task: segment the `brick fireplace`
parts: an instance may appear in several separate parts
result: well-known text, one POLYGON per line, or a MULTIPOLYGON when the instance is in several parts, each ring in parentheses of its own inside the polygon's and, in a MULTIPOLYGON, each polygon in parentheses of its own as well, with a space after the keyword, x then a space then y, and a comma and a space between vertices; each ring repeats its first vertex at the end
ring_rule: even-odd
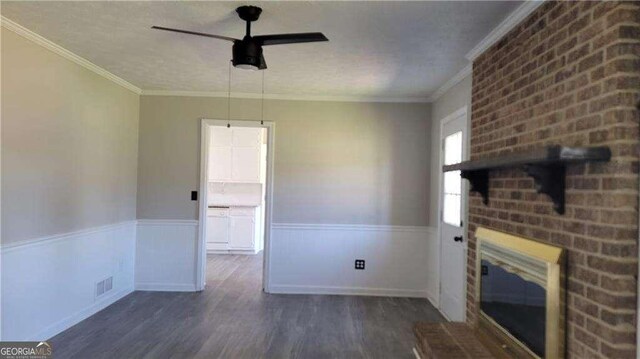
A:
POLYGON ((548 197, 535 192, 532 179, 520 170, 501 170, 490 173, 489 205, 483 205, 480 195, 472 194, 469 200, 469 239, 467 289, 467 319, 474 324, 477 318, 475 303, 476 259, 474 231, 480 226, 535 239, 565 248, 567 252, 567 358, 603 357, 631 358, 636 356, 636 327, 638 244, 638 176, 640 144, 639 122, 640 84, 640 3, 624 2, 546 2, 506 36, 473 62, 473 76, 471 134, 471 160, 552 145, 577 146, 609 146, 612 152, 611 162, 567 166, 566 214, 556 214, 548 197))

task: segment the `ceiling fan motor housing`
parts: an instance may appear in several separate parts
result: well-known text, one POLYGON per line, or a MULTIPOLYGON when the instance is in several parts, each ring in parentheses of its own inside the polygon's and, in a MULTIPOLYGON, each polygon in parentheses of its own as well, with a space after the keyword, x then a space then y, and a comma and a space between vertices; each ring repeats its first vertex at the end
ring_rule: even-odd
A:
POLYGON ((251 22, 256 21, 258 20, 262 11, 263 10, 259 7, 255 6, 241 6, 236 9, 236 11, 241 19, 245 21, 251 22))
POLYGON ((259 70, 268 69, 263 54, 263 46, 325 41, 329 41, 324 34, 317 32, 277 34, 263 35, 251 37, 251 23, 259 19, 262 9, 255 6, 240 6, 236 10, 240 18, 246 22, 246 34, 242 40, 230 37, 186 30, 170 28, 158 26, 152 26, 153 29, 161 30, 206 37, 233 42, 232 53, 232 66, 244 69, 259 70))
POLYGON ((235 42, 232 49, 233 56, 232 61, 234 67, 252 67, 255 69, 259 69, 261 66, 262 51, 263 53, 262 47, 250 38, 246 38, 235 42))

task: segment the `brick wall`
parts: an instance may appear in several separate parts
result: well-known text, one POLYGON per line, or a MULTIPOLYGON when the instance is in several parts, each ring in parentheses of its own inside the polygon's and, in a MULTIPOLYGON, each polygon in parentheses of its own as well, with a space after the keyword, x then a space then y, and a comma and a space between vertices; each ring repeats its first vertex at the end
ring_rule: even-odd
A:
POLYGON ((637 272, 638 252, 638 184, 640 75, 640 3, 600 2, 547 2, 501 40, 474 61, 471 132, 471 159, 477 159, 552 144, 575 146, 608 145, 614 155, 610 163, 569 166, 567 170, 566 214, 555 214, 549 197, 534 192, 532 180, 519 170, 505 170, 491 174, 489 206, 482 205, 480 196, 472 194, 469 201, 469 237, 467 310, 469 322, 475 322, 475 240, 473 234, 478 225, 559 245, 568 250, 567 353, 570 358, 606 357, 613 358, 635 358, 637 272))

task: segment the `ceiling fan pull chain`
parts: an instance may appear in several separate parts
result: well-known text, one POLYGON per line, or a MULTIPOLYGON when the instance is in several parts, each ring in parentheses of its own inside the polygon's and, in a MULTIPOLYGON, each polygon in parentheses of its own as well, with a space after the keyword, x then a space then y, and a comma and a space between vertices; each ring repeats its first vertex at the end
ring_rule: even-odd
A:
POLYGON ((228 110, 227 115, 228 121, 227 128, 230 128, 230 121, 231 115, 230 117, 231 103, 231 61, 229 61, 228 78, 228 110))
POLYGON ((264 87, 265 75, 265 71, 262 71, 262 84, 261 103, 261 125, 264 125, 264 87))

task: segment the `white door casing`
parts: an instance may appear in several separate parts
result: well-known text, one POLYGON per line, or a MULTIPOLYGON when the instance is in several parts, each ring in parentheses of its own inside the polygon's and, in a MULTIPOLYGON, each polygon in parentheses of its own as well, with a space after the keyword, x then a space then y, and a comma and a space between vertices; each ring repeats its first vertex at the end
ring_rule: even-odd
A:
MULTIPOLYGON (((466 210, 466 188, 458 170, 440 174, 439 201, 440 285, 439 304, 441 312, 451 321, 464 321, 466 317, 466 270, 467 242, 464 222, 466 210)), ((458 163, 467 159, 467 111, 465 107, 444 118, 441 122, 440 172, 443 165, 448 165, 458 163)))
MULTIPOLYGON (((208 201, 206 195, 211 164, 209 160, 210 156, 212 139, 210 126, 225 126, 230 125, 231 128, 266 128, 266 139, 267 145, 266 162, 265 204, 264 209, 265 213, 263 242, 264 248, 263 273, 263 290, 268 293, 270 289, 271 229, 273 206, 273 201, 274 175, 273 171, 275 140, 275 123, 271 121, 227 120, 201 119, 200 183, 199 188, 200 192, 198 222, 198 238, 196 252, 196 290, 204 290, 205 287, 207 230, 208 201)), ((223 143, 233 142, 233 138, 225 135, 224 138, 217 138, 223 143)), ((256 140, 261 141, 261 137, 256 140)))

